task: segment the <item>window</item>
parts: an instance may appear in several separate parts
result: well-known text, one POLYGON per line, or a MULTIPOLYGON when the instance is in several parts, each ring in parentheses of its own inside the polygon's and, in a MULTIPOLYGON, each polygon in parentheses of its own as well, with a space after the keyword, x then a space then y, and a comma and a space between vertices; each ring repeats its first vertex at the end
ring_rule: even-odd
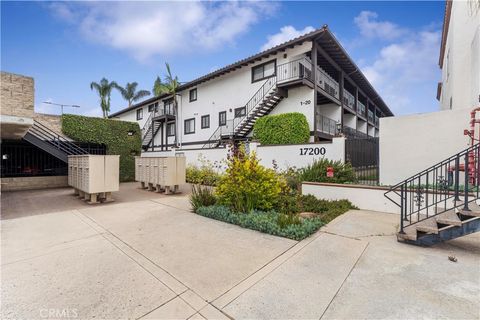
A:
POLYGON ((237 118, 244 117, 246 114, 246 108, 244 107, 239 107, 241 108, 236 108, 234 111, 235 118, 237 118))
POLYGON ((168 137, 173 136, 175 136, 175 123, 168 123, 167 126, 167 135, 168 137))
POLYGON ((141 109, 137 109, 136 112, 136 116, 137 120, 139 120, 143 119, 143 108, 139 108, 141 109))
POLYGON ((210 115, 205 115, 201 117, 201 127, 202 129, 209 128, 210 126, 210 115))
POLYGON ((170 115, 174 115, 173 100, 174 99, 169 99, 164 101, 165 114, 170 115))
POLYGON ((193 118, 189 119, 186 119, 184 122, 184 133, 187 134, 191 134, 195 133, 195 119, 193 118))
POLYGON ((154 110, 156 111, 154 112, 158 112, 158 102, 156 102, 156 103, 148 105, 148 112, 152 112, 154 110))
POLYGON ((254 82, 262 80, 271 76, 275 75, 276 65, 276 60, 273 60, 257 66, 256 66, 252 68, 252 82, 254 82))
POLYGON ((219 112, 219 126, 225 126, 226 124, 226 120, 227 116, 226 111, 221 111, 223 112, 219 112))
POLYGON ((197 100, 197 90, 196 88, 189 90, 189 101, 192 102, 197 100))

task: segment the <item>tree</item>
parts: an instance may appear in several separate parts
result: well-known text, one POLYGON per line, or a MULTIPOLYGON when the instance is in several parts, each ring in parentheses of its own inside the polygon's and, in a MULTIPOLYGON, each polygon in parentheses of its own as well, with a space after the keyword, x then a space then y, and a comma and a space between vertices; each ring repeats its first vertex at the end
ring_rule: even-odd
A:
POLYGON ((153 89, 152 91, 154 96, 157 97, 161 95, 162 93, 162 85, 163 85, 161 80, 159 76, 158 75, 154 83, 153 89))
POLYGON ((178 146, 178 107, 177 96, 176 94, 180 83, 177 76, 172 75, 170 67, 168 63, 166 63, 167 74, 165 77, 164 83, 160 83, 158 93, 159 91, 159 95, 164 94, 171 95, 173 100, 173 105, 175 116, 176 114, 175 121, 175 142, 178 146))
POLYGON ((132 83, 127 83, 125 87, 122 87, 118 85, 115 85, 115 88, 119 90, 122 96, 128 103, 128 107, 131 107, 132 104, 140 99, 149 95, 150 95, 150 92, 146 90, 141 90, 137 91, 138 82, 134 82, 132 83))
POLYGON ((100 98, 100 106, 102 110, 104 119, 105 118, 107 118, 110 110, 110 98, 112 89, 116 87, 117 85, 115 81, 109 82, 106 78, 102 78, 100 82, 101 83, 91 82, 90 86, 91 90, 96 90, 100 98))

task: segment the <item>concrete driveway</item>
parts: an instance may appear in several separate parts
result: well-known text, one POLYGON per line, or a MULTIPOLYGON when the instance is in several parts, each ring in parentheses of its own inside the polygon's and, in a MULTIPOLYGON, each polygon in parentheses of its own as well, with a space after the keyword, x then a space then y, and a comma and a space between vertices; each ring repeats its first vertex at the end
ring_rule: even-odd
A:
MULTIPOLYGON (((432 248, 421 248, 397 243, 394 236, 398 216, 371 212, 352 211, 340 217, 313 236, 300 242, 267 235, 198 216, 190 212, 186 196, 166 196, 136 189, 135 184, 123 184, 117 203, 86 207, 64 189, 50 190, 42 196, 56 199, 58 207, 48 201, 48 208, 30 207, 34 214, 10 207, 19 193, 2 196, 2 213, 8 212, 1 222, 2 240, 2 318, 57 319, 61 318, 140 319, 163 319, 294 318, 298 319, 407 318, 446 318, 479 319, 480 312, 480 237, 476 234, 432 248), (457 263, 447 260, 449 255, 456 255, 457 263)), ((23 204, 24 210, 29 210, 28 204, 23 204)))

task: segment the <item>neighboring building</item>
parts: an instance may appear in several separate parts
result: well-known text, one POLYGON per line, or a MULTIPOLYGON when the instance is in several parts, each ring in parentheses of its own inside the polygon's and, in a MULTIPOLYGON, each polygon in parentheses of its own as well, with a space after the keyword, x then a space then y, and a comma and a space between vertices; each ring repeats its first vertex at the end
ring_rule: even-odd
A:
MULTIPOLYGON (((464 129, 470 129, 470 113, 472 109, 480 106, 480 3, 475 0, 470 1, 456 0, 446 2, 442 39, 440 50, 439 64, 442 71, 442 82, 438 84, 437 98, 440 102, 440 111, 389 118, 381 121, 382 130, 380 136, 380 183, 386 185, 393 185, 467 148, 471 142, 468 136, 464 135, 464 129)), ((477 139, 480 132, 480 127, 477 123, 475 130, 477 139)))
POLYGON ((330 140, 340 132, 351 135, 376 137, 379 133, 379 118, 393 115, 389 108, 326 26, 312 32, 232 64, 180 86, 178 93, 178 115, 174 114, 172 97, 165 95, 149 99, 113 114, 109 117, 132 121, 137 121, 142 129, 144 148, 153 151, 167 150, 176 143, 182 148, 209 148, 218 146, 224 138, 247 139, 251 136, 253 126, 257 118, 267 114, 298 112, 305 114, 311 130, 311 141, 330 140), (174 137, 177 131, 179 136, 178 142, 174 137), (180 127, 175 130, 175 122, 180 127))
POLYGON ((105 147, 91 144, 78 144, 61 135, 61 121, 60 116, 34 113, 34 78, 5 72, 1 72, 0 88, 1 92, 0 106, 1 148, 1 187, 2 191, 56 187, 67 186, 67 157, 72 154, 87 153, 105 153, 105 147))
POLYGON ((440 108, 443 110, 465 108, 472 108, 479 105, 480 93, 480 4, 476 1, 447 1, 446 4, 439 61, 439 65, 442 70, 442 79, 438 86, 437 98, 440 102, 440 108))

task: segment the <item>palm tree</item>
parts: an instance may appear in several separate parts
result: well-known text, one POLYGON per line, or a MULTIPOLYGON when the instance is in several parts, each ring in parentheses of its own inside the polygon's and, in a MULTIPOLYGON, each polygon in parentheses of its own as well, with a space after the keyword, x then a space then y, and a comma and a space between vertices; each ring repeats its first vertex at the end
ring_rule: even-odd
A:
POLYGON ((135 102, 144 97, 150 95, 150 92, 146 90, 141 90, 137 91, 138 82, 134 82, 132 83, 127 83, 125 87, 122 87, 118 85, 114 87, 119 90, 123 98, 127 101, 128 101, 128 107, 131 107, 132 103, 135 102))
POLYGON ((177 76, 172 75, 170 67, 168 63, 166 63, 167 74, 165 78, 164 83, 159 82, 158 90, 159 94, 167 94, 172 96, 173 100, 173 105, 175 116, 176 114, 175 121, 175 142, 178 146, 178 107, 177 96, 176 94, 180 83, 177 76))
POLYGON ((112 89, 117 86, 116 82, 115 81, 109 82, 106 78, 102 78, 100 82, 101 83, 91 82, 90 86, 91 90, 96 90, 100 98, 100 105, 103 113, 103 117, 107 119, 110 108, 110 98, 112 89))
POLYGON ((162 93, 162 85, 163 85, 161 80, 159 76, 158 75, 154 83, 153 89, 152 91, 155 97, 157 97, 161 95, 162 93))

